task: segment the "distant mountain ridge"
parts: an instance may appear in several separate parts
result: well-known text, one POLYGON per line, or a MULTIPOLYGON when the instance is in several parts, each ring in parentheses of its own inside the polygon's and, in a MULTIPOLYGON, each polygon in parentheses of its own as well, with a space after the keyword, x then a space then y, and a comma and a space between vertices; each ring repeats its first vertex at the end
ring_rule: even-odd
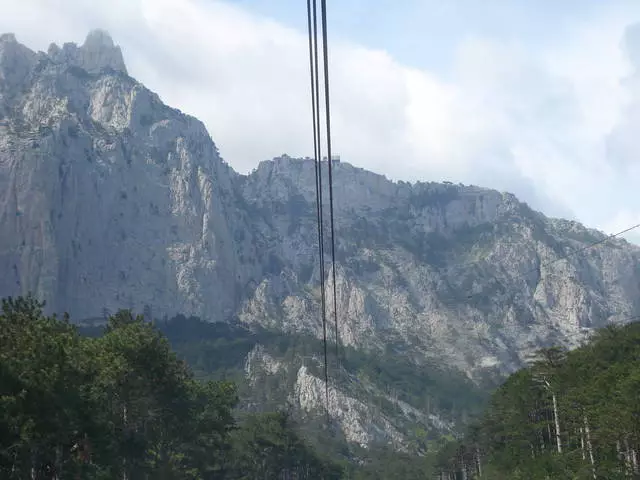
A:
MULTIPOLYGON (((69 311, 74 318, 99 318, 106 312, 128 307, 158 317, 182 313, 213 321, 230 320, 283 332, 321 334, 313 161, 285 156, 260 163, 251 174, 240 175, 224 162, 201 121, 164 105, 159 97, 128 75, 121 53, 106 32, 92 32, 83 45, 50 46, 48 53, 31 51, 7 33, 0 37, 0 239, 0 296, 34 293, 54 312, 69 311)), ((339 336, 347 346, 370 352, 392 351, 418 366, 435 361, 455 367, 476 380, 486 375, 504 374, 518 368, 531 350, 556 342, 575 345, 590 329, 640 314, 640 248, 616 238, 590 249, 583 248, 606 235, 573 222, 548 218, 508 194, 478 187, 439 183, 395 182, 342 161, 334 166, 339 336)), ((298 369, 299 388, 319 399, 317 378, 298 369)), ((270 368, 264 356, 256 354, 246 360, 268 372, 270 368)), ((328 263, 327 298, 332 299, 331 271, 328 263)))

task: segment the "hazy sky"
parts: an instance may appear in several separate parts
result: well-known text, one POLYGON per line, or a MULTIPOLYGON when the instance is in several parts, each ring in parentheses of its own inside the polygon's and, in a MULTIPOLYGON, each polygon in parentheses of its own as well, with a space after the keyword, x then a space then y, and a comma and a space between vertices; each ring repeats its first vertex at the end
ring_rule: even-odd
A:
MULTIPOLYGON (((449 181, 480 185, 510 191, 546 214, 573 218, 612 234, 640 221, 640 139, 640 26, 640 1, 564 0, 328 0, 333 148, 345 161, 382 173, 393 179, 449 181)), ((106 28, 123 50, 129 73, 158 93, 165 102, 203 120, 226 161, 242 172, 250 171, 259 161, 284 153, 303 156, 312 154, 305 0, 0 0, 0 32, 14 32, 21 42, 35 49, 46 49, 50 42, 82 41, 91 28, 106 28)))

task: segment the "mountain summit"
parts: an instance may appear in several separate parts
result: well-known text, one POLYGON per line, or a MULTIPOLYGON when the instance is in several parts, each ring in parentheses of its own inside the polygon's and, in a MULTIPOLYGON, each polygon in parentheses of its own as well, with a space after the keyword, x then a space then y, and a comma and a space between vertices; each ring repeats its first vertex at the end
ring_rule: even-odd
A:
POLYGON ((127 74, 127 70, 125 65, 120 47, 116 46, 108 32, 97 29, 90 32, 86 38, 84 44, 79 47, 73 43, 65 43, 61 49, 55 44, 51 44, 48 50, 49 57, 56 63, 64 63, 82 68, 89 73, 96 74, 107 68, 127 74))

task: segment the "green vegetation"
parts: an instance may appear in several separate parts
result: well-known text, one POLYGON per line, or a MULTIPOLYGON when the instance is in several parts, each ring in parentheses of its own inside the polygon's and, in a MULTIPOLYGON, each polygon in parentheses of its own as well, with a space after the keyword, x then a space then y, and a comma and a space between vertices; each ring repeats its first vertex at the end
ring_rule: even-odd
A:
MULTIPOLYGON (((166 336, 175 352, 189 364, 197 378, 218 380, 227 379, 242 384, 244 376, 244 364, 247 354, 259 343, 274 357, 291 366, 290 375, 283 377, 274 376, 272 388, 266 383, 259 385, 262 392, 276 394, 275 390, 283 390, 283 397, 272 399, 279 404, 284 404, 287 390, 295 379, 296 370, 302 363, 302 358, 322 357, 323 347, 321 340, 308 335, 290 334, 256 328, 251 331, 242 326, 225 323, 209 323, 196 318, 179 315, 166 321, 156 323, 157 328, 166 336)), ((463 419, 479 413, 488 398, 488 392, 473 383, 461 372, 433 362, 417 364, 399 352, 401 345, 395 347, 390 343, 385 351, 368 352, 348 347, 341 347, 341 367, 339 371, 332 367, 332 374, 345 390, 355 382, 355 390, 363 389, 364 384, 374 385, 419 409, 429 413, 436 413, 441 417, 456 424, 461 423, 463 419)), ((308 369, 316 376, 323 377, 323 370, 314 362, 304 362, 308 369)))
MULTIPOLYGON (((308 359, 322 357, 323 346, 320 340, 312 336, 284 334, 260 329, 247 330, 244 326, 218 323, 208 323, 194 317, 177 316, 165 322, 157 323, 157 327, 166 335, 177 354, 191 365, 199 379, 232 379, 238 386, 240 401, 237 408, 238 418, 245 418, 246 412, 267 412, 287 403, 287 396, 291 392, 297 371, 303 361, 311 373, 322 379, 323 373, 320 365, 308 359), (244 374, 244 360, 256 344, 262 345, 267 353, 292 368, 274 375, 259 375, 251 386, 247 384, 244 374)), ((347 347, 341 348, 341 369, 332 368, 332 376, 342 390, 370 405, 392 418, 403 418, 386 396, 372 395, 368 388, 372 386, 425 412, 433 413, 461 428, 466 418, 479 414, 488 397, 488 393, 471 382, 460 372, 434 363, 416 364, 404 356, 390 344, 386 351, 366 352, 347 347)), ((405 454, 395 452, 382 445, 375 445, 367 451, 347 442, 338 428, 327 429, 325 416, 300 418, 294 416, 297 431, 318 454, 343 468, 343 478, 366 479, 390 478, 421 479, 430 471, 434 461, 434 456, 442 442, 441 432, 406 419, 403 425, 395 425, 409 436, 409 452, 405 454), (401 477, 389 476, 390 472, 403 472, 401 477)))
POLYGON ((248 416, 241 424, 235 420, 233 410, 238 400, 235 384, 224 381, 197 381, 184 361, 173 353, 166 338, 152 325, 126 311, 111 316, 103 336, 82 337, 68 319, 44 316, 39 303, 29 297, 4 300, 0 317, 0 478, 9 479, 161 479, 340 478, 340 469, 315 454, 298 435, 288 415, 282 412, 248 416))
MULTIPOLYGON (((233 380, 238 386, 242 404, 258 405, 261 410, 271 410, 285 404, 296 378, 298 368, 304 363, 313 375, 322 378, 324 374, 321 366, 309 358, 322 358, 323 346, 321 340, 311 336, 287 334, 260 329, 248 330, 242 326, 223 323, 208 323, 194 317, 188 318, 180 315, 156 325, 168 338, 173 348, 193 369, 198 379, 233 380), (288 371, 255 379, 256 383, 251 388, 245 383, 244 364, 247 355, 256 344, 262 345, 266 352, 290 367, 288 371)), ((488 392, 473 383, 461 372, 433 362, 418 364, 400 353, 400 345, 395 347, 390 343, 385 351, 368 352, 342 346, 340 368, 331 367, 332 379, 337 382, 342 390, 367 403, 375 403, 383 412, 392 416, 403 417, 385 395, 372 396, 366 386, 375 386, 376 390, 403 401, 424 412, 435 414, 461 428, 467 418, 479 414, 488 399, 488 392)), ((424 451, 424 440, 437 441, 441 433, 429 428, 423 440, 413 424, 402 427, 416 444, 415 451, 424 451)))
POLYGON ((589 344, 569 353, 557 347, 541 350, 530 367, 514 374, 494 394, 484 416, 472 426, 463 441, 451 444, 440 453, 439 469, 443 478, 538 479, 607 479, 640 478, 638 451, 640 446, 640 323, 605 328, 597 333, 589 344))
POLYGON ((372 354, 349 348, 345 348, 345 359, 343 365, 348 371, 357 372, 359 378, 380 386, 393 393, 400 399, 423 411, 437 414, 447 420, 460 424, 464 418, 479 413, 487 398, 486 393, 465 377, 460 371, 433 363, 417 365, 408 358, 389 346, 386 351, 372 354))
MULTIPOLYGON (((540 351, 530 367, 511 376, 492 396, 483 415, 470 424, 462 441, 435 433, 416 422, 409 452, 399 453, 381 445, 365 450, 347 443, 337 427, 321 416, 302 418, 281 410, 293 378, 267 374, 250 390, 241 371, 247 354, 259 343, 286 364, 297 365, 301 358, 316 354, 321 346, 318 340, 263 331, 251 332, 237 325, 208 323, 180 316, 154 325, 126 310, 109 316, 106 328, 87 327, 82 334, 68 319, 44 316, 40 305, 32 297, 3 300, 0 316, 0 478, 12 479, 246 479, 261 478, 336 479, 437 478, 448 479, 596 479, 639 478, 640 416, 640 323, 602 329, 589 344, 569 353, 556 347, 540 351)), ((392 348, 386 353, 368 354, 346 348, 339 380, 356 395, 361 384, 382 386, 418 408, 435 411, 459 424, 484 404, 484 393, 455 372, 431 365, 417 367, 392 348)), ((388 401, 380 403, 381 412, 395 407, 388 401)))
MULTIPOLYGON (((415 450, 428 455, 401 454, 378 445, 367 450, 348 444, 339 429, 322 415, 303 419, 277 409, 286 404, 286 395, 295 377, 264 374, 250 389, 243 372, 245 358, 258 342, 276 358, 293 365, 321 352, 322 344, 315 338, 264 331, 252 332, 238 325, 211 323, 181 316, 154 324, 125 310, 109 316, 107 326, 74 327, 68 318, 46 317, 41 306, 32 297, 4 300, 0 317, 0 478, 147 479, 334 478, 377 479, 401 472, 404 479, 423 478, 433 463, 439 435, 415 425, 415 450)), ((366 384, 384 383, 392 390, 404 390, 397 396, 455 416, 465 403, 447 404, 447 395, 463 395, 468 383, 451 381, 449 372, 426 366, 417 370, 394 354, 369 355, 346 348, 341 381, 348 382, 347 369, 359 373, 366 384)), ((321 377, 322 371, 311 362, 310 370, 321 377)))

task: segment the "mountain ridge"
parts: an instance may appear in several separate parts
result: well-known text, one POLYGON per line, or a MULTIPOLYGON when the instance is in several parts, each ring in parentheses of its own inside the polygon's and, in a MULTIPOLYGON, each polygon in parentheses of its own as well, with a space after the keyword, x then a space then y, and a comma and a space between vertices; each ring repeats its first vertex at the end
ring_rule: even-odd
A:
MULTIPOLYGON (((105 32, 91 33, 84 45, 49 49, 51 54, 30 51, 9 35, 0 36, 0 272, 0 297, 34 294, 55 312, 69 311, 73 318, 96 318, 126 307, 156 318, 181 314, 275 330, 287 335, 321 336, 314 162, 285 156, 262 162, 248 175, 237 174, 223 159, 202 122, 162 103, 160 97, 129 76, 120 51, 105 32)), ((339 328, 343 346, 375 355, 389 351, 418 368, 436 362, 455 368, 476 381, 509 373, 523 366, 532 351, 555 342, 575 346, 594 329, 640 313, 640 248, 570 221, 548 218, 508 193, 451 183, 390 181, 383 176, 342 162, 335 164, 336 282, 339 328)), ((296 367, 299 391, 321 400, 320 385, 304 364, 290 363, 296 367)), ((370 404, 357 415, 359 424, 375 431, 370 404)), ((331 264, 327 262, 327 299, 333 299, 331 264)), ((277 374, 255 354, 252 361, 268 375, 277 374)), ((352 398, 338 385, 335 398, 352 398)), ((328 324, 328 338, 335 338, 332 321, 328 324)), ((327 318, 335 313, 329 300, 327 318)), ((423 412, 423 405, 409 405, 423 412)), ((346 418, 342 409, 335 416, 346 418)))

